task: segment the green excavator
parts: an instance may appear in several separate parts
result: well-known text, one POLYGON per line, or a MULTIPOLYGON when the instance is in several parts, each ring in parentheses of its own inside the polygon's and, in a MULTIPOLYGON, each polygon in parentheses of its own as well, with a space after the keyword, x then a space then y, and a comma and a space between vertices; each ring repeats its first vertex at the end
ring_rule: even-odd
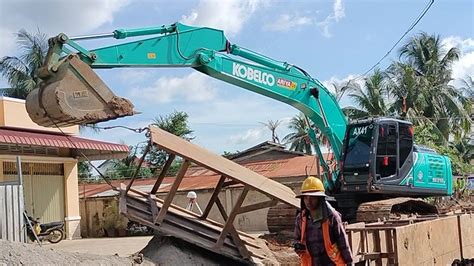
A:
MULTIPOLYGON (((290 105, 302 112, 311 121, 314 128, 310 128, 309 135, 323 170, 322 176, 327 191, 336 198, 337 205, 347 219, 354 220, 357 210, 360 206, 369 204, 368 212, 374 212, 370 207, 371 202, 402 197, 422 197, 451 195, 453 190, 450 159, 429 149, 414 144, 413 126, 410 122, 393 118, 375 117, 349 123, 334 96, 317 79, 313 78, 303 69, 290 63, 278 61, 229 42, 221 30, 205 27, 194 27, 177 23, 157 27, 116 30, 112 33, 71 38, 62 33, 50 39, 48 53, 43 65, 37 74, 41 80, 39 87, 29 94, 26 101, 27 110, 33 121, 42 126, 48 127, 95 123, 135 114, 133 104, 126 99, 116 96, 92 69, 162 67, 189 67, 212 77, 290 105), (103 38, 125 39, 132 37, 143 37, 137 40, 89 50, 78 44, 80 40, 103 38), (315 132, 315 127, 326 137, 335 156, 331 164, 324 159, 315 132)), ((407 199, 377 205, 377 212, 389 212, 412 201, 407 199)), ((412 204, 406 207, 415 212, 434 212, 432 205, 412 204)))

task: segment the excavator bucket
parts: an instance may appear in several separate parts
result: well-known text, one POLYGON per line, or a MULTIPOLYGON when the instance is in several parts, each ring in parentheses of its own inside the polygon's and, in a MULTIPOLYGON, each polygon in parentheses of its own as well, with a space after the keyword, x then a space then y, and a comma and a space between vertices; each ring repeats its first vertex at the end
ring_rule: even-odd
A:
POLYGON ((26 108, 29 115, 32 120, 39 125, 47 127, 64 126, 69 126, 81 124, 91 124, 103 121, 112 120, 121 117, 134 115, 133 105, 129 100, 116 96, 99 77, 88 64, 84 63, 77 55, 72 54, 65 58, 62 62, 54 71, 49 71, 47 77, 43 78, 39 88, 34 89, 27 97, 26 102, 26 108))

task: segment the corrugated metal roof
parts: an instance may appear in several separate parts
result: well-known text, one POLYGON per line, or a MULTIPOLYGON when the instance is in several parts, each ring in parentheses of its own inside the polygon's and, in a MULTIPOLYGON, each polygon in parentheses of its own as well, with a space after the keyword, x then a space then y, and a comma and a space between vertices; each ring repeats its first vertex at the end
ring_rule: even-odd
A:
MULTIPOLYGON (((289 159, 273 160, 241 164, 245 167, 268 178, 299 177, 305 177, 307 174, 312 175, 316 175, 316 165, 315 156, 296 156, 289 159)), ((218 183, 220 176, 212 171, 200 166, 194 166, 188 170, 179 187, 179 191, 210 189, 214 188, 218 183)), ((100 194, 111 189, 107 184, 81 184, 79 188, 81 198, 86 197, 93 197, 104 196, 107 194, 100 194)), ((140 187, 143 192, 149 192, 156 181, 156 177, 149 179, 137 179, 134 183, 134 188, 140 187)), ((174 181, 174 177, 166 177, 163 182, 158 192, 163 192, 168 191, 170 184, 174 181)), ((128 184, 130 180, 116 180, 111 183, 118 188, 121 183, 128 184)))
POLYGON ((10 129, 0 128, 0 143, 28 145, 51 147, 66 148, 88 150, 110 151, 115 152, 128 152, 129 150, 128 146, 124 145, 105 142, 60 134, 37 132, 14 129, 10 129))

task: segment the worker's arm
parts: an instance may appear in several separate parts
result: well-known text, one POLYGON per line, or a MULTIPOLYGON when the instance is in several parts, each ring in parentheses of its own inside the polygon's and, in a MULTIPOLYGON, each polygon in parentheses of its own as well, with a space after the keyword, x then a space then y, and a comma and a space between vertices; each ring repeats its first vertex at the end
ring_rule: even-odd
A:
POLYGON ((331 226, 333 239, 336 243, 339 250, 345 262, 348 264, 352 263, 353 260, 351 251, 347 235, 345 231, 341 217, 339 213, 334 211, 334 215, 332 217, 331 226))
POLYGON ((299 242, 301 239, 301 213, 300 211, 296 217, 295 221, 294 238, 295 242, 299 242))

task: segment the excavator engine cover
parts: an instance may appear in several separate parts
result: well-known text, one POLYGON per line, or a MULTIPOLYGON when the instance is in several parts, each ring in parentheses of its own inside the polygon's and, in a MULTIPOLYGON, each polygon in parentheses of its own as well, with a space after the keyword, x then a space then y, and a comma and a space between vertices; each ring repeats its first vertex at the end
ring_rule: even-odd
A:
POLYGON ((81 124, 90 124, 114 119, 135 114, 132 103, 128 100, 115 95, 92 69, 89 65, 80 60, 77 55, 72 54, 65 58, 62 62, 54 71, 48 71, 47 77, 43 77, 39 87, 35 89, 27 96, 26 103, 26 108, 29 115, 32 120, 39 125, 47 127, 64 126, 69 126, 81 124))

